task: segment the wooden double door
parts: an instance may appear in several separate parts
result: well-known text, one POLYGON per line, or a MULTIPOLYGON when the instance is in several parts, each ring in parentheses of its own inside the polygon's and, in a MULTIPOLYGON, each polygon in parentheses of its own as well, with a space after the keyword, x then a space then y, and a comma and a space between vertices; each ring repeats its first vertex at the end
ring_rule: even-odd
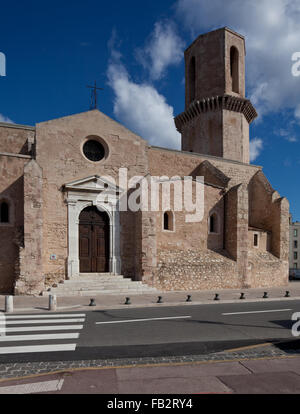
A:
POLYGON ((107 214, 98 210, 97 207, 88 207, 81 212, 79 219, 79 250, 80 272, 83 273, 98 273, 109 272, 109 232, 110 228, 109 223, 109 218, 107 214))

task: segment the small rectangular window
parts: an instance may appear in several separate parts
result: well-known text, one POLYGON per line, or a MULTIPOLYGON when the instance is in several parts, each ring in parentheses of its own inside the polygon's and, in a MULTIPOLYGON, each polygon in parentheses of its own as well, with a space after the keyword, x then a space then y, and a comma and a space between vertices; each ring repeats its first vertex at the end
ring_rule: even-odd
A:
POLYGON ((294 259, 297 260, 298 258, 298 253, 296 252, 294 252, 294 259))
POLYGON ((298 270, 296 269, 298 269, 298 264, 296 263, 294 263, 294 269, 298 270))
POLYGON ((174 216, 172 211, 166 211, 164 214, 163 218, 163 222, 164 230, 173 231, 174 231, 174 216))
POLYGON ((298 247, 298 241, 294 241, 294 248, 297 249, 298 247))
POLYGON ((167 213, 164 213, 164 230, 169 230, 169 217, 167 213))
POLYGON ((258 234, 254 234, 254 246, 257 247, 258 247, 258 234))
POLYGON ((296 229, 294 229, 294 237, 298 237, 298 230, 296 229))

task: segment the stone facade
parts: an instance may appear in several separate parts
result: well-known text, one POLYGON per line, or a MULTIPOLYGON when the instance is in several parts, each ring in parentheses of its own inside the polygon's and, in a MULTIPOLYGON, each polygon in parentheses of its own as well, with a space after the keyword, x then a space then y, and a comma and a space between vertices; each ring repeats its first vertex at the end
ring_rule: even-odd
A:
POLYGON ((292 216, 290 216, 290 234, 289 257, 289 263, 290 275, 291 277, 295 277, 295 276, 299 277, 300 273, 300 222, 293 222, 292 220, 292 216))
POLYGON ((178 130, 182 135, 182 150, 212 155, 242 162, 249 163, 249 125, 257 115, 255 110, 250 101, 245 98, 245 41, 243 37, 228 28, 224 28, 199 36, 185 52, 186 78, 186 93, 185 112, 176 117, 175 122, 178 130))
POLYGON ((66 279, 75 277, 82 272, 80 252, 84 251, 86 239, 79 232, 81 211, 95 205, 110 219, 107 233, 109 271, 163 290, 209 289, 283 286, 288 281, 289 207, 287 200, 274 191, 259 166, 249 164, 249 124, 256 116, 255 109, 245 97, 245 43, 243 37, 226 28, 201 36, 186 50, 186 111, 176 117, 175 123, 182 136, 182 152, 151 146, 143 139, 97 110, 90 111, 37 124, 34 128, 0 123, 0 289, 1 293, 36 294, 66 279), (174 207, 175 189, 170 184, 170 205, 168 209, 160 202, 157 210, 119 211, 118 207, 124 200, 129 201, 133 193, 119 177, 120 169, 126 169, 128 179, 144 177, 150 189, 153 176, 158 178, 160 197, 165 193, 162 177, 192 178, 192 187, 195 191, 197 177, 203 177, 204 212, 199 222, 187 222, 185 208, 178 212, 174 207), (88 157, 84 149, 86 143, 99 143, 103 149, 103 155, 99 161, 88 157), (99 203, 99 197, 106 190, 107 199, 99 203), (8 205, 9 217, 4 215, 8 205))

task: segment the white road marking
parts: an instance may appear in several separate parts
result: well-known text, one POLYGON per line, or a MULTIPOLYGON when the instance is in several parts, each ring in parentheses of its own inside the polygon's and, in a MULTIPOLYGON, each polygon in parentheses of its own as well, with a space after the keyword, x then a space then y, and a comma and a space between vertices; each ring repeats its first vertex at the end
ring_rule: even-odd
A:
POLYGON ((54 345, 40 345, 28 346, 6 347, 0 347, 0 354, 4 354, 35 353, 48 352, 69 351, 75 351, 76 347, 76 344, 56 344, 54 345))
POLYGON ((0 320, 0 328, 5 327, 4 335, 0 335, 0 354, 20 354, 67 351, 75 351, 76 347, 74 340, 78 340, 80 336, 79 330, 83 329, 85 320, 86 314, 77 313, 77 314, 54 314, 18 315, 8 315, 4 320, 0 320), (61 344, 61 340, 68 340, 73 343, 67 343, 61 344), (8 346, 18 341, 20 346, 8 346), (32 341, 36 341, 39 345, 37 345, 32 341), (31 332, 38 332, 32 335, 31 332))
POLYGON ((85 314, 57 314, 41 315, 38 314, 34 315, 5 315, 5 318, 8 319, 20 319, 18 320, 25 319, 34 319, 53 318, 60 318, 64 317, 73 318, 85 317, 85 314))
POLYGON ((42 326, 22 327, 18 327, 6 328, 5 332, 9 333, 14 332, 20 332, 49 331, 69 330, 79 330, 83 329, 83 325, 62 325, 58 326, 57 325, 53 326, 42 326))
POLYGON ((11 386, 4 387, 0 387, 0 394, 28 394, 48 392, 54 391, 58 391, 62 388, 64 381, 63 379, 59 380, 47 381, 36 383, 22 384, 11 386))
POLYGON ((277 310, 273 310, 255 311, 244 312, 226 313, 221 314, 225 316, 236 315, 248 314, 265 313, 281 312, 285 312, 292 311, 292 309, 279 309, 277 310))
POLYGON ((0 321, 0 325, 4 325, 2 324, 8 325, 12 325, 31 324, 42 324, 61 323, 72 323, 83 322, 86 320, 81 318, 79 319, 64 319, 56 320, 58 319, 34 320, 14 320, 0 321))
POLYGON ((190 316, 179 316, 177 317, 173 317, 155 318, 144 319, 126 320, 114 321, 100 322, 96 322, 97 325, 107 324, 111 324, 128 323, 136 322, 155 321, 166 320, 183 319, 187 319, 192 317, 190 316))
POLYGON ((79 337, 79 333, 66 333, 64 334, 50 334, 30 335, 24 335, 0 336, 0 342, 23 341, 31 341, 46 340, 67 339, 78 339, 79 337))

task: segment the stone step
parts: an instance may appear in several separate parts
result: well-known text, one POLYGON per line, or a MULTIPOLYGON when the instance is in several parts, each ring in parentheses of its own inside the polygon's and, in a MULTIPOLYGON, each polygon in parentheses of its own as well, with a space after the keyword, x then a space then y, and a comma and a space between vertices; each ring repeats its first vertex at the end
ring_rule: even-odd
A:
POLYGON ((67 294, 69 292, 82 292, 101 291, 105 292, 112 291, 120 292, 131 291, 135 291, 137 292, 149 290, 147 291, 156 291, 156 289, 142 286, 140 287, 127 287, 117 288, 113 286, 109 286, 111 287, 103 288, 86 288, 76 289, 66 290, 53 288, 49 292, 55 294, 58 293, 63 293, 67 294))
POLYGON ((157 292, 157 289, 148 286, 139 281, 134 281, 121 275, 105 274, 94 274, 82 274, 75 278, 69 280, 65 280, 64 283, 57 284, 57 287, 53 287, 43 293, 44 296, 53 294, 57 296, 84 296, 100 294, 114 294, 116 295, 121 294, 148 293, 157 292))
POLYGON ((124 277, 123 275, 119 275, 111 273, 81 273, 77 276, 74 276, 78 278, 91 279, 102 277, 124 277))
POLYGON ((67 287, 76 286, 97 285, 118 285, 127 284, 131 285, 133 283, 137 284, 136 283, 140 284, 143 282, 135 281, 131 281, 127 279, 121 279, 117 280, 88 280, 84 281, 84 280, 76 282, 59 283, 56 285, 60 286, 64 286, 67 287))
POLYGON ((60 284, 69 285, 73 285, 88 283, 107 283, 105 282, 114 283, 118 283, 123 281, 127 281, 131 282, 131 279, 126 278, 122 277, 105 277, 107 278, 102 277, 104 278, 86 279, 82 278, 66 280, 62 283, 60 284))
POLYGON ((76 288, 83 286, 101 286, 112 285, 116 286, 129 285, 143 285, 142 281, 137 280, 125 279, 110 279, 108 280, 81 280, 75 281, 71 280, 67 280, 63 283, 57 283, 57 287, 59 287, 68 289, 73 287, 76 288))
POLYGON ((147 289, 147 286, 140 286, 142 285, 136 286, 130 286, 126 285, 122 286, 109 285, 107 286, 88 286, 77 288, 70 289, 56 288, 51 288, 51 292, 55 293, 56 292, 64 292, 66 293, 70 291, 84 291, 101 290, 105 291, 110 290, 114 290, 118 291, 125 290, 134 290, 138 291, 147 289))
POLYGON ((65 280, 67 281, 68 280, 72 281, 73 280, 92 280, 112 278, 124 278, 124 276, 122 275, 118 275, 110 273, 93 273, 89 274, 81 274, 74 276, 70 279, 65 280))
POLYGON ((150 289, 149 291, 148 287, 146 290, 141 290, 137 291, 133 290, 120 290, 107 290, 85 291, 69 291, 68 293, 60 292, 43 292, 43 296, 56 295, 57 297, 78 296, 86 296, 90 297, 100 295, 108 295, 106 294, 115 295, 119 295, 140 294, 146 294, 153 293, 153 294, 157 293, 157 289, 150 289))
POLYGON ((105 286, 83 286, 75 288, 70 288, 66 289, 60 288, 51 288, 49 289, 53 292, 63 292, 74 291, 93 290, 140 290, 144 290, 148 288, 147 286, 137 285, 139 286, 131 286, 127 285, 119 286, 111 285, 107 285, 105 286))
POLYGON ((52 287, 51 290, 63 291, 76 290, 86 290, 84 289, 92 290, 96 290, 101 289, 99 290, 112 289, 132 289, 130 288, 136 289, 140 289, 142 288, 147 289, 148 287, 147 285, 141 284, 124 284, 120 285, 112 284, 101 285, 101 284, 97 285, 93 285, 85 284, 87 285, 79 286, 74 286, 68 287, 64 286, 52 287))

